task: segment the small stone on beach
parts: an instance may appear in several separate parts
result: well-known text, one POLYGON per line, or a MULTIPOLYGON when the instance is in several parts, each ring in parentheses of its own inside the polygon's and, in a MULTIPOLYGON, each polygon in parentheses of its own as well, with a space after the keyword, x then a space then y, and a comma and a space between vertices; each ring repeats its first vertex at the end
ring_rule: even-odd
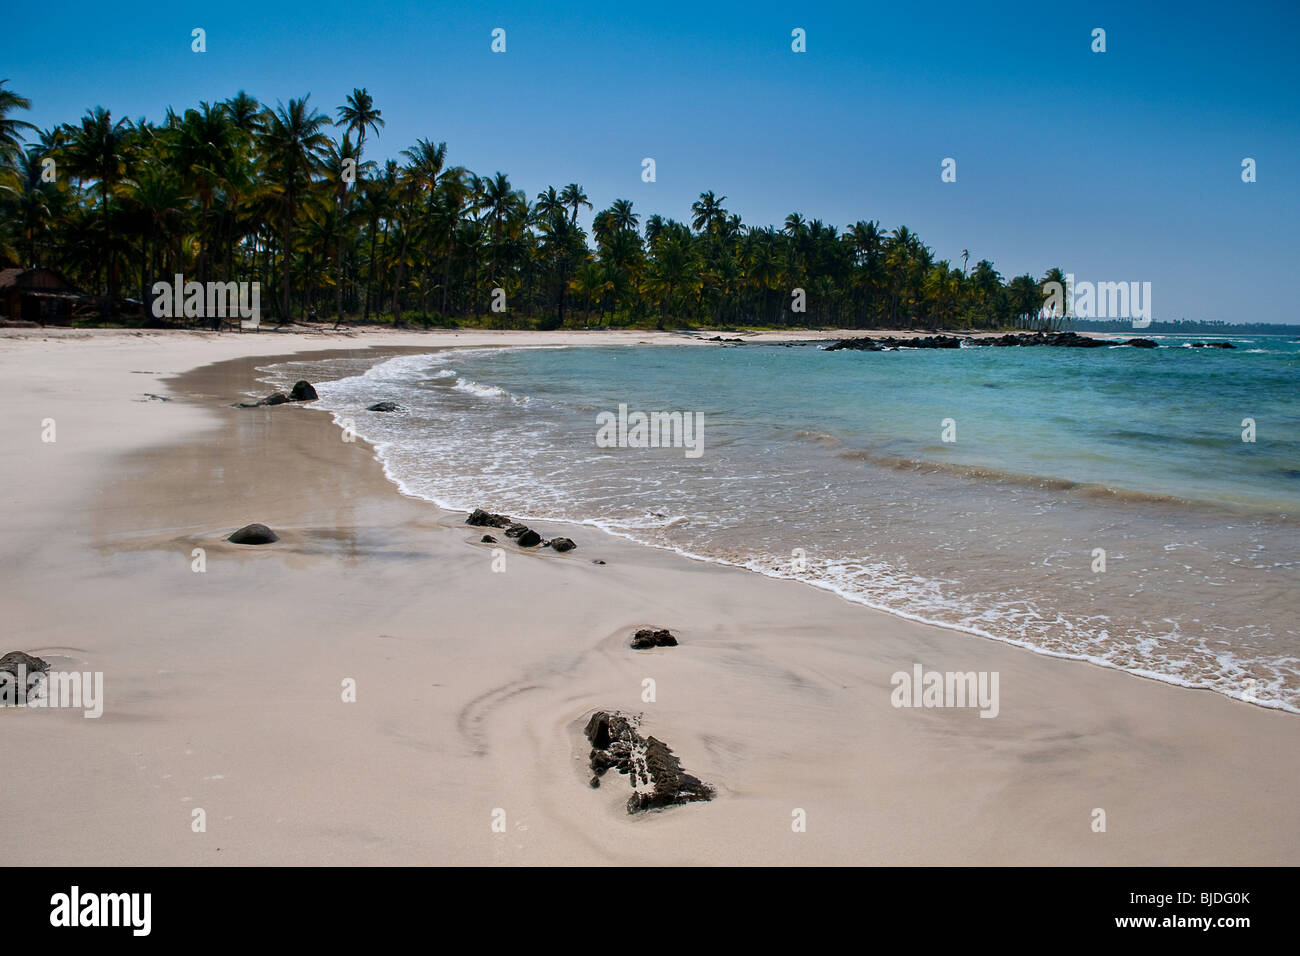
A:
POLYGON ((256 545, 271 543, 278 541, 278 535, 268 527, 259 523, 252 523, 241 528, 230 535, 227 540, 233 543, 256 545))
POLYGON ((0 672, 7 673, 18 679, 19 667, 23 667, 28 675, 35 673, 46 673, 49 668, 49 664, 41 658, 19 651, 12 651, 0 658, 0 672))
POLYGON ((667 629, 641 628, 634 633, 630 646, 634 649, 645 649, 653 647, 678 646, 678 640, 667 629))

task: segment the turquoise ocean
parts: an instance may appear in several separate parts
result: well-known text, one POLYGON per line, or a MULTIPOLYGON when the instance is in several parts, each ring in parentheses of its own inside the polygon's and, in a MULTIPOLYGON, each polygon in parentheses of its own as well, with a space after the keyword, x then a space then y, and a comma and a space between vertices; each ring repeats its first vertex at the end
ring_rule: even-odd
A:
POLYGON ((374 445, 388 475, 404 492, 456 510, 484 507, 526 520, 571 520, 690 556, 799 580, 869 606, 1051 654, 1071 657, 1300 713, 1300 344, 1284 336, 1227 336, 1234 350, 1191 348, 1192 339, 1156 335, 1157 349, 965 348, 954 350, 826 351, 818 345, 455 349, 383 359, 355 357, 290 362, 263 369, 267 382, 319 381, 320 406, 374 445), (701 414, 703 451, 695 458, 680 447, 599 447, 598 415, 630 411, 701 414), (365 407, 387 399, 403 406, 398 413, 367 412, 365 407))

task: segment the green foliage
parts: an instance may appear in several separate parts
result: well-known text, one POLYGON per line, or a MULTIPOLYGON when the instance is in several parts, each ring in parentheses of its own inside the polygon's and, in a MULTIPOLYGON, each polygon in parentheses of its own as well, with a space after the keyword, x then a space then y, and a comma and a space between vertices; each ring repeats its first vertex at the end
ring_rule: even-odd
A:
POLYGON ((1027 275, 1005 280, 987 259, 957 268, 939 259, 905 225, 888 231, 875 221, 858 221, 843 229, 792 212, 780 227, 748 226, 725 208, 726 197, 708 190, 690 208, 689 224, 656 213, 643 218, 626 198, 594 213, 590 235, 578 217, 593 205, 579 184, 547 188, 531 201, 501 171, 485 177, 448 163, 448 145, 423 138, 381 167, 365 159, 366 144, 382 135, 383 115, 365 89, 354 89, 331 122, 303 97, 271 108, 241 92, 223 102, 168 112, 161 123, 116 119, 104 108, 89 111, 80 121, 40 133, 14 117, 30 103, 0 82, 0 260, 57 269, 125 315, 148 310, 153 282, 183 273, 187 279, 261 282, 263 318, 280 322, 306 319, 364 321, 408 327, 791 327, 1000 328, 1033 323, 1043 304, 1043 281, 1027 275), (42 181, 42 160, 53 159, 60 173, 54 183, 42 181))

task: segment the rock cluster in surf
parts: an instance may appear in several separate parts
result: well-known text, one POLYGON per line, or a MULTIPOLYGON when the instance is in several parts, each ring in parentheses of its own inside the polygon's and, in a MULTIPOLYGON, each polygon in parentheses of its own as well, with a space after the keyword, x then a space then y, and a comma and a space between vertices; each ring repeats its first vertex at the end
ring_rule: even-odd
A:
POLYGON ((666 744, 652 736, 644 738, 638 733, 636 719, 615 711, 592 714, 583 733, 592 746, 589 761, 593 775, 589 785, 598 789, 602 777, 611 767, 629 778, 633 791, 627 803, 627 812, 631 814, 684 803, 711 800, 715 794, 714 789, 682 769, 680 761, 666 744))
POLYGON ((1053 333, 1011 333, 994 337, 960 337, 953 335, 936 335, 902 338, 890 336, 878 338, 862 337, 842 340, 826 346, 825 350, 889 351, 902 348, 915 349, 958 349, 965 343, 967 347, 1029 347, 1034 346, 1100 348, 1122 345, 1144 348, 1154 348, 1157 344, 1150 340, 1136 338, 1121 342, 1087 337, 1071 331, 1053 333))
MULTIPOLYGON (((510 517, 476 508, 466 519, 466 524, 475 527, 490 527, 504 530, 506 537, 514 539, 520 547, 529 548, 540 546, 549 547, 560 553, 576 549, 574 542, 566 537, 558 537, 548 540, 543 539, 538 532, 521 523, 516 522, 510 517)), ((489 543, 490 535, 484 535, 483 542, 489 543)))
POLYGON ((276 392, 256 402, 236 402, 234 407, 247 408, 270 406, 294 402, 304 402, 317 400, 318 396, 313 386, 305 380, 298 380, 287 395, 282 392, 276 392))

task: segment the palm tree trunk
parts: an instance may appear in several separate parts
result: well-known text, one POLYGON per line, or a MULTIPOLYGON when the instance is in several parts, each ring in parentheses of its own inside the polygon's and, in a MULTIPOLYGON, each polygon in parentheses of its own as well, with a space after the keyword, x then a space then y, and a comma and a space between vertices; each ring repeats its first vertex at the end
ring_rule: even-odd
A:
POLYGON ((374 275, 376 236, 378 225, 377 220, 372 222, 371 231, 370 256, 368 266, 368 275, 366 287, 365 321, 368 322, 370 316, 374 275))

